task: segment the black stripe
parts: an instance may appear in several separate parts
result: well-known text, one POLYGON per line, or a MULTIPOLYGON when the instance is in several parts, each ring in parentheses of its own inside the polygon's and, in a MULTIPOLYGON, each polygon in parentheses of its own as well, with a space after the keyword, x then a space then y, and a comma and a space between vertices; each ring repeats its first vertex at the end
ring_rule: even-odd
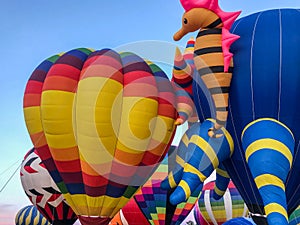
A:
POLYGON ((52 194, 61 194, 61 192, 56 190, 52 187, 45 187, 41 188, 43 189, 49 193, 52 194))
MULTIPOLYGON (((202 76, 209 74, 216 73, 224 73, 224 66, 212 66, 210 67, 206 67, 198 70, 199 75, 202 76)), ((233 71, 233 67, 229 67, 228 69, 228 73, 232 73, 233 71)))
POLYGON ((224 112, 228 111, 228 107, 216 107, 216 111, 220 111, 224 112))
MULTIPOLYGON (((52 214, 53 210, 50 211, 52 212, 47 212, 43 207, 37 206, 39 212, 42 212, 43 216, 45 216, 48 221, 52 223, 53 222, 52 217, 53 219, 53 214, 52 214), (51 215, 49 215, 50 213, 51 215)), ((46 205, 50 206, 52 205, 48 204, 46 205)), ((54 208, 53 206, 52 208, 54 208)))
POLYGON ((141 61, 142 62, 135 61, 137 62, 132 61, 132 62, 127 65, 126 64, 123 68, 123 71, 124 75, 127 73, 134 71, 144 71, 149 73, 152 74, 152 72, 150 68, 146 63, 147 62, 141 61))
POLYGON ((229 87, 216 87, 214 88, 210 88, 209 90, 211 94, 211 95, 216 94, 230 93, 229 92, 229 87))
POLYGON ((222 33, 222 29, 216 28, 211 28, 213 29, 200 30, 197 36, 197 38, 205 35, 221 34, 222 33))
POLYGON ((29 159, 24 166, 24 167, 29 166, 27 167, 31 167, 31 165, 37 158, 38 160, 38 157, 34 157, 30 159, 29 159))
POLYGON ((221 18, 219 18, 207 26, 207 28, 214 28, 221 24, 222 22, 221 18))
POLYGON ((33 195, 38 196, 42 196, 42 193, 41 193, 34 189, 29 189, 29 193, 30 191, 33 195))
POLYGON ((223 126, 226 124, 226 121, 223 121, 216 119, 216 123, 223 126))
POLYGON ((83 66, 84 62, 85 61, 83 61, 79 58, 75 56, 69 54, 65 54, 60 57, 59 57, 55 63, 56 64, 71 66, 79 70, 81 70, 83 66))
POLYGON ((201 76, 214 73, 220 73, 224 72, 224 66, 210 66, 212 67, 207 67, 199 69, 198 72, 200 76, 201 76))
POLYGON ((186 83, 182 83, 176 82, 176 79, 175 82, 176 84, 183 88, 189 87, 193 82, 192 78, 190 81, 186 83))
POLYGON ((194 51, 194 54, 197 55, 202 55, 210 53, 218 53, 222 52, 222 47, 208 47, 206 48, 198 49, 194 51))

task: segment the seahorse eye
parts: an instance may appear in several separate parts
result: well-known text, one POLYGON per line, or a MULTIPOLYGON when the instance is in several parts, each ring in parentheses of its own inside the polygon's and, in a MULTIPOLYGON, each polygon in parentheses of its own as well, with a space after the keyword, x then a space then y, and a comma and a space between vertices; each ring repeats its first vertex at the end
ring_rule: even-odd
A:
POLYGON ((188 22, 188 21, 185 17, 183 20, 184 25, 185 24, 189 23, 188 22))

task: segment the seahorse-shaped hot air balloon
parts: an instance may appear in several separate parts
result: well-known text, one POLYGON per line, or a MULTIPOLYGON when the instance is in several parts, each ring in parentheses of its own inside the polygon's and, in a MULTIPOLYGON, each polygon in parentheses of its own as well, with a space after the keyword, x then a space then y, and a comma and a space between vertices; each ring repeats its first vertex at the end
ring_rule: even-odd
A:
MULTIPOLYGON (((213 153, 224 166, 247 205, 253 218, 257 224, 288 224, 288 216, 298 206, 300 193, 299 189, 300 183, 298 175, 300 171, 299 162, 299 149, 300 131, 299 127, 300 115, 299 104, 300 88, 299 83, 300 75, 300 67, 298 62, 300 57, 300 30, 296 28, 300 20, 300 12, 295 9, 278 9, 259 12, 237 20, 233 25, 230 32, 241 37, 233 43, 230 50, 233 54, 234 66, 232 70, 232 80, 230 86, 228 110, 228 116, 224 130, 230 134, 234 143, 234 150, 232 155, 227 155, 227 159, 220 157, 219 150, 215 146, 206 147, 200 142, 196 143, 200 148, 194 152, 190 159, 181 163, 185 167, 190 164, 199 171, 192 169, 186 170, 181 174, 173 177, 180 190, 184 189, 192 191, 203 181, 196 182, 197 175, 204 172, 203 162, 205 157, 199 158, 200 153, 209 156, 213 153), (194 158, 198 158, 198 164, 196 163, 194 158), (189 184, 181 184, 182 180, 189 184), (186 177, 195 178, 191 181, 186 177), (213 147, 213 151, 209 148, 213 147)), ((213 113, 208 110, 214 98, 212 93, 201 86, 201 81, 206 82, 202 79, 198 80, 199 74, 189 74, 193 77, 192 86, 192 95, 202 127, 207 123, 207 119, 212 117, 213 113)), ((211 7, 218 8, 217 1, 194 1, 182 2, 187 14, 200 5, 209 9, 214 12, 211 7), (188 4, 194 5, 189 9, 188 4)), ((187 150, 195 144, 183 137, 182 142, 187 143, 187 150)), ((184 195, 188 196, 189 191, 181 192, 175 190, 177 197, 184 195)), ((203 133, 198 133, 199 137, 210 142, 203 133)), ((213 39, 213 34, 206 41, 213 39)), ((197 56, 193 59, 196 65, 197 56)), ((188 130, 186 134, 193 136, 188 130)), ((200 13, 198 19, 203 18, 200 13)))
POLYGON ((220 137, 216 133, 219 129, 225 125, 228 113, 228 101, 229 89, 232 76, 232 53, 229 52, 229 48, 232 43, 240 37, 230 33, 229 30, 237 17, 239 16, 240 12, 232 12, 230 13, 222 11, 218 5, 218 0, 204 0, 181 0, 182 5, 186 11, 183 16, 182 21, 182 27, 174 36, 174 40, 179 40, 186 34, 200 29, 196 39, 194 54, 194 62, 199 75, 208 89, 213 99, 216 112, 216 122, 213 127, 209 129, 209 136, 211 137, 215 136, 220 137))

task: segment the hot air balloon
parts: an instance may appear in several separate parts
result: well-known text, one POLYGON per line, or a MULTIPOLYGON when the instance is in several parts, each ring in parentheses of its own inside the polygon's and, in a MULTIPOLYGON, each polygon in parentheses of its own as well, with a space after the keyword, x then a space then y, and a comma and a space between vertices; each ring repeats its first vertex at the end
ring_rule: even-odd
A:
POLYGON ((26 194, 32 203, 42 214, 51 224, 58 225, 64 224, 69 225, 73 224, 77 220, 77 216, 64 200, 63 196, 49 174, 35 149, 31 149, 26 155, 21 165, 20 173, 21 181, 24 190, 26 194))
POLYGON ((20 209, 18 213, 16 214, 15 221, 16 225, 48 225, 52 224, 39 212, 35 206, 31 205, 29 206, 25 206, 24 208, 20 209))
MULTIPOLYGON (((200 122, 205 123, 210 118, 216 119, 207 130, 208 136, 215 140, 208 140, 206 134, 198 134, 199 139, 214 142, 220 138, 224 138, 225 131, 233 138, 234 150, 232 154, 218 160, 214 167, 222 162, 246 203, 256 224, 288 224, 288 217, 299 204, 300 196, 298 176, 299 172, 298 146, 300 131, 298 126, 300 117, 298 107, 300 67, 296 60, 300 58, 300 31, 295 27, 300 18, 299 10, 293 9, 281 9, 259 12, 234 21, 240 12, 230 13, 221 10, 217 0, 207 0, 201 1, 181 0, 185 13, 182 21, 183 27, 180 32, 175 35, 175 40, 191 31, 201 28, 195 41, 194 58, 196 73, 189 74, 193 77, 191 84, 193 99, 196 107, 200 122)), ((188 186, 191 192, 201 183, 202 163, 194 163, 187 161, 186 165, 191 165, 196 169, 184 172, 199 178, 197 182, 188 182, 188 186)), ((205 155, 217 155, 224 149, 216 148, 210 149, 209 153, 199 145, 201 150, 205 150, 205 155)), ((183 191, 179 195, 177 190, 176 194, 181 200, 186 197, 183 191)), ((179 183, 179 190, 185 189, 179 183)), ((195 150, 195 154, 190 161, 197 156, 195 150)))
POLYGON ((185 99, 183 92, 178 92, 162 70, 154 64, 132 53, 125 52, 119 53, 109 49, 94 51, 84 48, 72 50, 59 56, 52 57, 44 62, 34 71, 27 84, 24 97, 24 114, 27 127, 34 146, 39 153, 45 166, 50 173, 68 203, 78 216, 82 224, 108 224, 109 220, 128 202, 131 197, 153 172, 166 153, 174 135, 176 124, 180 124, 184 119, 176 108, 180 108, 181 101, 185 99))
POLYGON ((196 204, 194 213, 196 220, 198 224, 209 225, 219 225, 224 223, 232 219, 232 218, 243 217, 247 215, 248 211, 247 207, 239 193, 237 189, 234 185, 232 181, 230 181, 228 188, 222 198, 216 201, 213 197, 213 192, 215 181, 211 181, 204 185, 201 195, 198 200, 198 204, 196 204))

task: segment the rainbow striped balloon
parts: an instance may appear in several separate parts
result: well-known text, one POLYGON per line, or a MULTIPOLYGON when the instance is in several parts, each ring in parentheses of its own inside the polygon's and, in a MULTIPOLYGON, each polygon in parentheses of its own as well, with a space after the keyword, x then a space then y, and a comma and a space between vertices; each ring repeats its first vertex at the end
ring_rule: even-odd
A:
POLYGON ((46 60, 35 69, 28 81, 24 96, 24 114, 26 125, 32 141, 44 164, 68 203, 79 217, 81 223, 86 224, 100 223, 108 224, 109 220, 128 202, 130 198, 138 189, 149 178, 165 155, 173 138, 176 126, 175 122, 182 113, 176 109, 186 101, 192 102, 190 99, 176 94, 178 91, 170 81, 165 73, 156 65, 132 53, 127 52, 119 53, 109 49, 104 49, 96 51, 85 48, 77 48, 60 55, 56 55, 46 60))
MULTIPOLYGON (((200 197, 196 206, 200 210, 201 214, 195 214, 195 218, 196 218, 199 224, 219 225, 233 218, 246 216, 248 210, 243 200, 238 191, 234 185, 232 181, 230 181, 228 188, 225 192, 224 196, 218 200, 213 199, 213 193, 215 182, 211 181, 205 185, 203 189, 200 197)), ((195 211, 197 212, 197 208, 195 211)))

